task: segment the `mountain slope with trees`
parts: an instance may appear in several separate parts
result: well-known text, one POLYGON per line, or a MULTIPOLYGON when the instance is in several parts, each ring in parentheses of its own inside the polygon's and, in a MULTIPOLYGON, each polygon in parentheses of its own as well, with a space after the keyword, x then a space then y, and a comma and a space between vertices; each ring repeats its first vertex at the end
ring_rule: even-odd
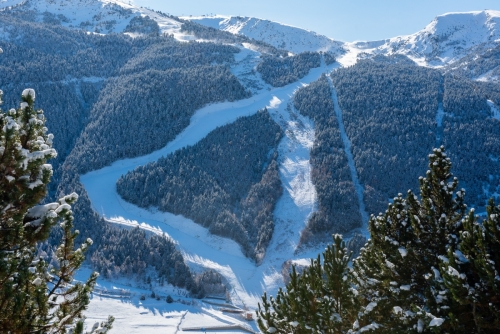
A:
MULTIPOLYGON (((124 116, 131 117, 131 122, 140 110, 150 112, 150 123, 133 123, 148 135, 140 140, 137 150, 152 150, 165 144, 158 140, 162 135, 167 138, 174 136, 188 124, 191 113, 202 105, 217 100, 234 100, 248 95, 226 66, 231 63, 239 48, 211 43, 179 43, 170 36, 147 35, 135 38, 124 35, 97 35, 65 28, 60 25, 25 21, 23 15, 0 12, 0 19, 7 34, 2 42, 3 52, 0 65, 1 81, 5 89, 5 100, 9 104, 17 103, 19 90, 28 85, 36 89, 38 105, 46 110, 47 126, 54 131, 54 146, 60 154, 53 161, 54 178, 49 185, 49 200, 53 201, 69 193, 79 193, 79 201, 74 204, 75 227, 82 232, 74 241, 81 244, 88 236, 95 241, 88 249, 87 261, 106 277, 128 276, 140 278, 145 275, 148 268, 155 268, 159 278, 198 295, 202 285, 186 265, 181 254, 170 240, 160 236, 146 236, 143 232, 123 230, 110 224, 93 211, 91 203, 79 179, 79 172, 93 168, 91 163, 101 166, 115 160, 120 152, 115 152, 114 160, 104 155, 96 158, 94 150, 89 154, 93 161, 66 158, 82 151, 89 152, 85 143, 78 139, 89 123, 100 119, 108 128, 99 128, 100 132, 95 132, 90 141, 96 145, 106 144, 116 146, 131 134, 127 131, 116 134, 114 130, 124 116), (170 82, 171 95, 179 100, 176 108, 165 101, 164 86, 170 82), (115 106, 122 112, 114 114, 114 123, 109 123, 110 118, 101 118, 102 108, 115 112, 115 106), (129 86, 128 95, 121 95, 118 82, 129 86), (150 57, 156 51, 169 52, 167 57, 150 57), (140 241, 133 250, 119 245, 129 245, 132 240, 140 241), (139 104, 147 100, 153 105, 146 108, 139 104), (148 72, 152 76, 145 75, 147 67, 157 68, 148 72), (198 84, 200 80, 212 83, 207 86, 198 84), (107 93, 121 96, 117 101, 107 93), (192 95, 202 88, 204 94, 192 95), (162 107, 166 109, 163 116, 160 111, 162 107), (178 80, 174 86, 170 79, 178 80)), ((63 231, 54 228, 48 241, 39 245, 40 251, 51 259, 63 231)))
POLYGON ((294 101, 294 106, 303 115, 309 117, 315 122, 316 126, 314 145, 310 153, 312 170, 311 177, 316 189, 318 200, 318 209, 311 217, 306 228, 302 233, 302 242, 312 242, 314 233, 317 237, 321 233, 344 233, 360 226, 361 220, 354 186, 351 177, 340 133, 338 120, 335 114, 331 91, 326 76, 304 88, 297 92, 294 101))
MULTIPOLYGON (((259 27, 272 26, 276 38, 264 38, 255 25, 255 38, 234 34, 124 3, 106 7, 101 0, 46 0, 51 10, 64 2, 68 17, 49 11, 41 13, 26 5, 43 3, 31 0, 15 8, 5 8, 6 2, 0 3, 0 82, 8 105, 16 105, 23 87, 33 87, 37 93, 37 105, 45 110, 47 125, 54 134, 53 146, 59 153, 53 161, 53 181, 48 186, 47 203, 55 203, 67 194, 77 192, 80 198, 72 207, 75 228, 81 232, 73 241, 81 245, 89 236, 95 242, 87 248, 87 262, 109 279, 124 277, 141 280, 149 275, 190 291, 193 296, 202 296, 209 285, 220 292, 224 281, 211 272, 195 273, 188 267, 174 241, 160 235, 151 236, 139 229, 126 230, 111 224, 96 212, 80 180, 80 175, 109 165, 121 159, 145 155, 163 147, 184 130, 197 110, 212 103, 243 106, 253 100, 243 84, 246 75, 259 84, 249 85, 261 105, 282 108, 273 94, 282 86, 299 82, 306 75, 352 62, 360 52, 358 64, 329 73, 334 91, 325 77, 284 98, 293 100, 293 107, 313 121, 315 136, 310 155, 305 153, 311 138, 292 138, 289 143, 304 146, 297 159, 302 171, 288 170, 284 150, 292 148, 277 144, 295 116, 271 112, 281 129, 264 112, 216 130, 196 146, 187 148, 123 177, 118 187, 124 198, 144 208, 152 206, 191 218, 213 233, 233 238, 256 264, 267 264, 266 250, 278 226, 303 226, 301 218, 287 216, 288 222, 277 219, 281 195, 299 180, 316 188, 303 196, 311 199, 311 215, 297 243, 314 247, 334 233, 349 234, 361 225, 360 207, 363 203, 369 213, 386 212, 388 203, 401 206, 402 200, 388 200, 398 193, 411 189, 419 196, 417 177, 425 173, 425 155, 435 146, 446 145, 448 156, 458 164, 453 169, 467 191, 463 200, 482 212, 488 197, 500 197, 500 128, 495 106, 500 106, 500 91, 497 81, 498 43, 487 36, 496 36, 496 27, 468 25, 472 16, 496 23, 498 14, 491 11, 439 17, 419 40, 393 39, 384 42, 342 43, 321 38, 328 44, 308 43, 309 32, 261 21, 259 27), (337 95, 360 183, 350 172, 339 121, 333 95, 337 95), (447 36, 440 23, 459 17, 468 19, 446 26, 454 31, 447 36), (72 22, 90 9, 98 14, 73 26, 72 22), (449 59, 435 58, 450 51, 457 62, 447 66, 449 59), (364 188, 364 204, 356 192, 359 182, 364 188), (297 54, 279 48, 297 46, 297 54), (464 41, 461 32, 471 33, 471 41, 464 41), (337 65, 319 68, 323 59, 328 66, 337 59, 337 65), (430 54, 417 49, 430 44, 430 54), (440 63, 441 68, 418 67, 440 63), (215 283, 202 283, 206 276, 215 283), (283 175, 291 175, 289 185, 283 175), (297 33, 282 35, 283 30, 297 33)), ((494 289, 495 266, 486 259, 496 251, 494 222, 481 224, 471 216, 463 224, 473 239, 450 248, 478 261, 445 255, 451 265, 435 264, 444 282, 432 282, 434 288, 450 290, 442 295, 458 301, 470 321, 469 307, 479 310, 473 322, 498 324, 477 301, 486 302, 494 289), (463 278, 448 267, 466 275, 467 285, 481 277, 479 292, 470 295, 463 278)), ((56 266, 56 251, 65 230, 54 227, 48 240, 37 245, 38 251, 56 266)), ((366 316, 358 318, 359 330, 376 322, 382 313, 391 311, 388 305, 370 306, 367 299, 359 301, 366 316)), ((314 263, 315 289, 327 289, 319 280, 326 262, 314 263)), ((296 244, 283 237, 273 249, 295 249, 296 244)), ((339 259, 348 255, 339 241, 333 249, 339 259)), ((282 276, 266 273, 262 275, 277 287, 282 276)), ((338 312, 343 320, 340 329, 352 322, 352 314, 338 312)), ((455 321, 438 313, 444 328, 455 321)), ((408 298, 422 304, 419 291, 408 298)), ((248 18, 233 18, 232 23, 256 21, 248 18)), ((380 291, 394 292, 388 280, 380 291)), ((291 257, 299 258, 304 248, 298 247, 291 257)), ((487 209, 495 216, 496 209, 491 203, 487 209)), ((280 264, 274 258, 273 267, 278 273, 280 264)), ((347 298, 356 293, 343 290, 347 298)), ((392 274, 379 268, 382 276, 392 274)), ((387 321, 404 321, 393 316, 387 321)), ((306 284, 296 277, 296 284, 306 284)), ((350 241, 359 244, 361 237, 350 241)), ((293 235, 284 229, 282 235, 293 235)))
POLYGON ((165 211, 183 215, 208 228, 212 233, 230 238, 238 242, 242 247, 244 254, 259 261, 263 258, 274 228, 273 217, 274 207, 282 191, 278 173, 276 148, 282 136, 282 130, 270 117, 265 109, 252 116, 240 118, 233 123, 216 129, 196 145, 182 149, 154 163, 139 167, 120 178, 117 183, 117 191, 124 199, 141 207, 147 208, 153 206, 165 211))
POLYGON ((355 163, 360 180, 364 187, 364 196, 368 212, 382 212, 385 208, 385 202, 392 194, 416 187, 415 180, 425 168, 425 155, 436 143, 436 133, 437 129, 436 116, 439 106, 441 78, 439 72, 417 66, 393 64, 385 65, 366 60, 352 67, 340 69, 331 74, 332 80, 338 95, 339 104, 342 111, 346 132, 352 144, 355 163), (394 175, 393 171, 403 167, 407 172, 403 174, 394 175))

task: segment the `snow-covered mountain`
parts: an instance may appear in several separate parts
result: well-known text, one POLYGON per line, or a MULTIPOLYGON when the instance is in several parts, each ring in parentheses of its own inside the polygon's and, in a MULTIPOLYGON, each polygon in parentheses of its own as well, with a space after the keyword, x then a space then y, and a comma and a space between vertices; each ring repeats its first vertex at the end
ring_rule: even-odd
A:
POLYGON ((233 17, 217 16, 202 16, 200 17, 183 17, 198 23, 207 26, 236 34, 240 34, 258 40, 264 41, 278 48, 288 50, 294 53, 298 53, 306 51, 330 51, 338 54, 342 49, 343 43, 311 31, 292 26, 258 18, 234 16, 233 17))
MULTIPOLYGON (((492 10, 458 13, 448 13, 438 16, 423 29, 413 34, 378 41, 346 42, 337 41, 315 32, 285 24, 257 18, 236 16, 187 16, 182 18, 202 25, 265 42, 277 48, 296 53, 307 51, 329 51, 336 55, 342 65, 352 65, 360 58, 370 57, 374 55, 405 55, 421 66, 438 67, 446 66, 472 54, 482 54, 500 44, 500 30, 497 25, 500 21, 500 11, 492 10)), ((150 9, 136 6, 128 1, 108 0, 0 0, 0 10, 4 10, 12 7, 33 12, 38 21, 56 21, 63 26, 77 28, 100 33, 119 33, 124 31, 134 17, 148 17, 157 22, 162 33, 172 34, 179 40, 192 40, 197 38, 180 31, 182 23, 175 19, 150 9)))
MULTIPOLYGON (((405 105, 411 88, 417 91, 423 86, 413 79, 423 75, 431 79, 430 88, 408 104, 417 104, 427 118, 414 118, 417 125, 423 124, 433 131, 422 131, 418 138, 433 142, 445 135, 445 125, 468 117, 459 116, 472 105, 477 115, 489 108, 492 112, 482 122, 462 123, 473 143, 481 142, 481 132, 493 139, 490 123, 499 119, 500 96, 490 87, 469 80, 496 81, 500 76, 500 34, 496 26, 500 19, 500 11, 489 11, 443 14, 415 34, 378 41, 358 42, 340 42, 314 32, 271 21, 246 17, 186 17, 182 18, 223 32, 196 26, 192 36, 180 30, 183 20, 118 0, 0 0, 0 11, 6 11, 5 22, 17 21, 6 12, 13 9, 26 24, 18 30, 35 31, 29 36, 43 36, 35 29, 55 29, 53 35, 67 33, 66 39, 44 38, 40 45, 31 45, 20 39, 8 40, 9 24, 0 25, 0 41, 5 51, 0 68, 0 78, 15 87, 32 87, 40 91, 38 103, 46 101, 48 120, 59 114, 62 121, 82 115, 80 125, 52 123, 49 129, 74 127, 68 134, 59 131, 66 142, 72 142, 79 133, 83 133, 81 142, 69 145, 78 155, 109 166, 87 170, 87 175, 72 177, 88 194, 85 209, 91 212, 91 207, 111 224, 140 228, 152 234, 168 234, 183 252, 186 261, 194 270, 213 269, 226 280, 233 303, 242 308, 255 309, 263 290, 273 294, 283 285, 289 263, 306 263, 325 247, 321 243, 299 250, 303 230, 312 214, 318 210, 320 195, 315 186, 311 154, 320 122, 310 120, 293 102, 300 89, 311 86, 324 74, 343 72, 342 66, 352 65, 362 58, 397 55, 390 60, 411 62, 406 56, 422 66, 454 70, 469 81, 447 81, 438 71, 412 66, 407 80, 398 71, 393 77, 408 83, 406 88, 395 93, 389 88, 386 99, 374 91, 363 98, 367 105, 378 105, 373 115, 380 113, 393 95, 399 98, 393 105, 405 105), (274 229, 265 257, 258 266, 243 254, 239 244, 230 239, 215 235, 195 221, 172 213, 138 207, 121 199, 116 191, 116 180, 137 166, 157 162, 161 157, 198 143, 219 126, 231 123, 239 116, 250 116, 264 107, 285 134, 278 147, 279 178, 284 190, 274 212, 274 229), (215 43, 181 43, 155 35, 138 38, 120 37, 121 47, 106 48, 116 36, 105 36, 109 33, 124 33, 134 36, 142 33, 128 29, 133 19, 150 18, 133 24, 158 23, 157 32, 172 34, 179 41, 207 39, 215 43), (304 58, 305 75, 294 77, 287 72, 301 56, 285 57, 286 52, 257 47, 246 37, 261 41, 294 54, 306 51, 332 52, 338 61, 327 62, 327 55, 316 55, 317 64, 304 58), (117 154, 111 160, 105 161, 119 147, 132 147, 127 137, 137 137, 139 145, 160 141, 164 146, 126 158, 117 154), (285 86, 275 87, 264 79, 258 66, 267 60, 271 63, 270 69, 292 78, 285 86), (120 136, 101 136, 97 142, 109 142, 111 149, 100 155, 88 142, 100 133, 120 133, 120 136), (238 82, 252 92, 252 96, 223 94, 238 82), (205 86, 220 93, 221 97, 196 102, 198 97, 206 95, 199 86, 205 86), (141 123, 151 136, 141 136, 131 130, 132 123, 141 123), (175 129, 176 135, 163 143, 158 134, 167 132, 167 128, 175 129), (28 47, 34 48, 36 57, 16 59, 28 47), (472 97, 471 102, 454 105, 449 103, 462 95, 472 97), (52 51, 61 49, 61 44, 74 47, 59 58, 52 51), (168 107, 177 103, 175 122, 168 119, 168 107), (71 43, 77 34, 93 39, 75 45, 71 43), (57 24, 70 28, 87 30, 90 34, 78 34, 71 30, 57 28, 57 24), (147 112, 166 117, 147 120, 147 112), (476 92, 478 87, 488 92, 486 97, 476 92), (187 114, 185 105, 192 105, 192 116, 187 114), (73 113, 68 112, 66 105, 75 107, 73 113), (186 118, 185 125, 179 125, 181 116, 186 118), (114 70, 104 71, 109 64, 114 65, 114 70), (83 55, 72 57, 82 48, 83 55), (182 80, 171 84, 182 73, 182 80), (33 20, 49 24, 30 24, 33 20), (93 67, 93 63, 103 63, 102 67, 93 67)), ((117 319, 116 328, 128 333, 133 326, 147 333, 159 320, 172 331, 195 324, 239 322, 206 304, 187 308, 180 302, 172 306, 149 299, 144 303, 138 300, 140 294, 149 294, 151 286, 143 286, 130 301, 120 305, 110 298, 93 299, 89 318, 94 320, 107 313, 116 314, 126 307, 126 316, 117 319)), ((368 128, 367 117, 352 120, 359 111, 340 106, 354 95, 360 100, 365 86, 351 94, 345 88, 365 79, 368 69, 344 75, 354 79, 341 90, 304 105, 316 105, 318 100, 330 105, 340 123, 338 131, 341 149, 334 148, 337 157, 345 156, 349 168, 342 183, 354 180, 360 211, 365 197, 373 203, 380 198, 385 206, 388 196, 371 186, 363 193, 362 184, 371 181, 357 172, 353 152, 360 149, 361 136, 351 129, 360 129, 362 135, 378 131, 374 124, 387 124, 374 119, 368 128)), ((484 155, 484 173, 491 182, 498 158, 484 155)), ((382 131, 381 137, 392 138, 401 128, 382 131)), ((376 86, 385 88, 383 78, 389 72, 384 70, 376 86)), ((377 67, 378 58, 358 65, 377 67)), ((316 98, 324 85, 308 93, 316 98)), ((171 286, 161 293, 180 294, 171 286)), ((335 91, 330 77, 325 91, 335 91)), ((415 131, 408 130, 401 138, 410 138, 415 131)), ((112 290, 115 283, 98 281, 112 290)), ((219 163, 239 163, 229 158, 219 163)), ((500 190, 486 187, 490 194, 500 190)), ((407 114, 417 115, 409 106, 407 114)))
POLYGON ((395 37, 378 43, 354 43, 358 47, 362 46, 370 48, 369 52, 388 55, 395 54, 404 54, 421 65, 428 66, 443 66, 454 62, 473 52, 481 53, 492 48, 500 43, 500 11, 490 10, 460 13, 448 13, 437 17, 423 29, 413 35, 395 37))
POLYGON ((13 8, 18 10, 27 11, 34 13, 36 21, 57 23, 67 27, 81 29, 92 32, 101 33, 120 33, 124 32, 132 19, 136 17, 148 17, 157 22, 161 33, 173 34, 179 40, 190 40, 195 37, 180 32, 181 24, 180 22, 158 12, 131 4, 129 1, 111 0, 0 0, 0 10, 4 10, 13 8))
POLYGON ((482 53, 494 47, 500 43, 500 11, 490 10, 481 11, 460 13, 449 13, 438 16, 423 29, 411 35, 394 37, 386 40, 354 42, 340 42, 311 31, 271 21, 246 17, 225 17, 221 16, 205 17, 185 17, 185 18, 206 26, 264 41, 276 47, 285 49, 295 53, 307 51, 330 51, 339 56, 340 63, 344 65, 353 65, 359 57, 369 57, 375 55, 390 55, 399 54, 407 56, 421 66, 440 67, 453 63, 472 53, 482 53))

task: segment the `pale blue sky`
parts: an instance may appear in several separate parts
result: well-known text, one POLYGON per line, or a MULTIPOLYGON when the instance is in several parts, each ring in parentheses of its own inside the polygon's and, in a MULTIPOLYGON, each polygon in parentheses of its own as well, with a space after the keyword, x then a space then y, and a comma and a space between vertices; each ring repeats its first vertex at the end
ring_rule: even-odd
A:
POLYGON ((134 4, 147 7, 178 16, 213 14, 251 16, 280 22, 318 32, 332 38, 343 41, 366 40, 376 40, 414 33, 423 28, 436 16, 448 12, 467 11, 489 9, 500 10, 500 0, 494 0, 220 0, 216 1, 204 0, 131 0, 134 4))

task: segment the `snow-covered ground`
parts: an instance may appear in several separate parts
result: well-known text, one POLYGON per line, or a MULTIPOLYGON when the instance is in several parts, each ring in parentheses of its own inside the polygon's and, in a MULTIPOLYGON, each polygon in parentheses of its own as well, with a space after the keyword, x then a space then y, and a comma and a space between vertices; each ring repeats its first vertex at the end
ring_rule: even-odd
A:
POLYGON ((476 81, 485 82, 498 82, 499 80, 498 76, 493 74, 494 71, 492 70, 488 71, 487 72, 480 75, 475 78, 476 81))
MULTIPOLYGON (((226 301, 209 299, 199 300, 190 298, 180 295, 180 290, 171 286, 160 287, 156 284, 153 288, 156 297, 151 296, 151 290, 145 283, 138 287, 136 282, 125 279, 110 281, 100 279, 93 292, 89 308, 85 313, 87 330, 95 323, 105 321, 110 314, 115 317, 112 333, 136 333, 140 334, 149 333, 181 333, 185 328, 218 326, 222 328, 237 325, 245 329, 231 329, 229 333, 248 333, 257 331, 256 322, 244 320, 241 314, 221 312, 219 305, 223 305, 226 301), (165 298, 170 295, 173 299, 173 303, 167 303, 165 298), (143 295, 145 300, 140 300, 143 295)), ((78 273, 76 279, 81 281, 90 276, 91 270, 83 267, 78 273)), ((204 333, 201 329, 191 333, 204 333)))
POLYGON ((238 78, 240 82, 245 88, 250 90, 253 94, 257 94, 264 89, 270 89, 273 87, 263 81, 259 72, 255 70, 256 66, 261 62, 260 53, 252 49, 252 45, 246 43, 239 47, 241 51, 235 55, 235 61, 231 68, 231 72, 238 78))
MULTIPOLYGON (((309 150, 314 139, 314 128, 311 122, 287 107, 290 100, 296 90, 319 78, 322 73, 329 72, 340 65, 336 63, 311 70, 309 74, 300 81, 280 88, 266 89, 245 100, 212 104, 198 110, 192 118, 189 126, 171 142, 161 149, 145 156, 118 161, 107 167, 81 176, 81 180, 87 191, 95 210, 105 217, 109 222, 131 226, 137 225, 153 233, 164 233, 177 242, 189 264, 195 268, 211 268, 223 275, 229 283, 232 302, 242 308, 255 309, 264 290, 274 295, 278 288, 284 284, 281 272, 282 266, 286 260, 302 261, 314 257, 323 249, 324 245, 319 245, 317 249, 312 249, 305 253, 295 254, 301 231, 316 204, 315 191, 310 179, 309 150), (148 210, 142 209, 122 200, 116 192, 115 184, 119 177, 138 166, 146 164, 188 145, 193 145, 217 127, 234 121, 241 116, 251 115, 266 106, 273 118, 284 128, 286 135, 280 145, 280 174, 285 190, 275 209, 276 221, 275 233, 261 265, 257 266, 242 254, 239 246, 234 241, 209 234, 206 229, 184 217, 158 211, 154 209, 148 210)), ((109 304, 99 302, 104 296, 92 302, 89 313, 93 315, 96 308, 108 307, 111 315, 117 301, 112 300, 109 304)), ((139 304, 126 305, 123 312, 138 312, 139 304)), ((161 320, 167 327, 175 322, 161 320)), ((150 320, 156 321, 155 315, 150 320)))

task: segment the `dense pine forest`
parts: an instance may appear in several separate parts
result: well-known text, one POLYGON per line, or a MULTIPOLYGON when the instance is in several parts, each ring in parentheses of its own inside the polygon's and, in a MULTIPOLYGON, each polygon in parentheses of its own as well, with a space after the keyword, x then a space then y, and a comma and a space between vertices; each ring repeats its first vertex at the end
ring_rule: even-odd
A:
POLYGON ((233 123, 215 130, 194 146, 179 150, 168 156, 146 166, 142 166, 120 178, 117 183, 117 191, 124 199, 141 207, 147 208, 153 206, 165 211, 183 215, 208 228, 210 232, 233 239, 241 245, 246 255, 261 261, 273 232, 273 213, 275 205, 282 192, 278 172, 276 148, 282 136, 281 128, 272 120, 267 111, 263 110, 252 116, 240 118, 233 123))

